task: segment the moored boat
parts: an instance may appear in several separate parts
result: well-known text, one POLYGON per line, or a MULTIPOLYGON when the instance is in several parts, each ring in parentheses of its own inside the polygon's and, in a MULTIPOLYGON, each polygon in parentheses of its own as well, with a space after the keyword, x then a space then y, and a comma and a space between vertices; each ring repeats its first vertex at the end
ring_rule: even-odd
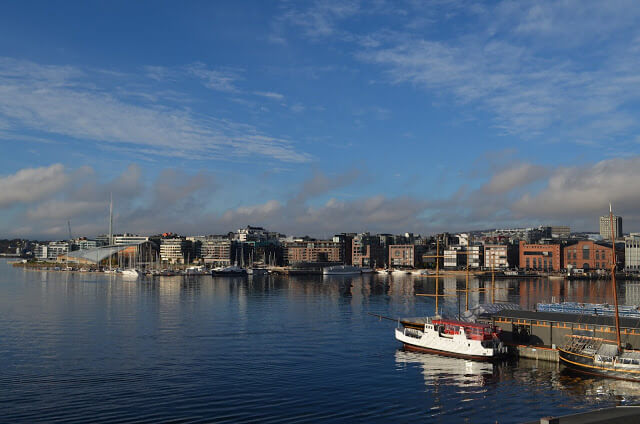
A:
POLYGON ((361 274, 362 271, 359 267, 346 265, 337 265, 335 266, 331 266, 323 268, 322 275, 354 275, 361 274))
POLYGON ((267 275, 268 273, 268 269, 266 268, 254 267, 250 267, 246 269, 247 274, 255 276, 262 275, 267 275))
POLYGON ((141 275, 140 272, 135 269, 123 269, 121 273, 123 277, 130 278, 137 278, 141 275))
POLYGON ((220 267, 212 269, 212 276, 225 276, 242 275, 246 275, 246 271, 245 269, 235 265, 231 265, 233 266, 220 267))
POLYGON ((583 373, 624 380, 636 381, 640 382, 640 351, 628 349, 621 344, 619 309, 615 274, 617 262, 616 256, 612 209, 610 204, 610 212, 609 219, 611 227, 612 254, 611 273, 611 284, 614 303, 614 311, 616 335, 616 341, 579 334, 568 335, 564 345, 558 349, 560 362, 569 368, 583 373))
POLYGON ((564 365, 573 370, 588 374, 597 375, 624 380, 640 381, 640 351, 631 350, 619 348, 613 341, 578 335, 567 336, 567 341, 564 346, 558 348, 560 361, 564 365))
POLYGON ((507 354, 507 349, 500 339, 498 329, 492 325, 445 319, 437 316, 424 318, 409 318, 400 321, 402 328, 396 328, 395 336, 398 341, 402 342, 405 349, 415 351, 476 360, 492 360, 500 358, 507 354))

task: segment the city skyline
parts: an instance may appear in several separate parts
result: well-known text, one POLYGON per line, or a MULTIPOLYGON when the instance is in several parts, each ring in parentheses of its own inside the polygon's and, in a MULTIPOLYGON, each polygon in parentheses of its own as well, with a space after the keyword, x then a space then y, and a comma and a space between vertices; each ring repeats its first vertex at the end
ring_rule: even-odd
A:
POLYGON ((640 31, 634 23, 639 12, 632 2, 535 2, 516 6, 509 2, 477 3, 353 2, 264 3, 197 2, 176 6, 166 3, 110 3, 108 8, 94 3, 21 2, 7 5, 0 19, 0 141, 0 238, 63 239, 70 220, 77 235, 105 233, 109 193, 113 191, 118 231, 147 234, 169 231, 186 234, 215 233, 254 224, 286 233, 321 237, 341 232, 432 233, 487 228, 569 224, 574 231, 594 231, 610 200, 629 233, 640 230, 640 195, 631 182, 640 175, 639 126, 635 119, 640 83, 635 71, 640 60, 640 31))

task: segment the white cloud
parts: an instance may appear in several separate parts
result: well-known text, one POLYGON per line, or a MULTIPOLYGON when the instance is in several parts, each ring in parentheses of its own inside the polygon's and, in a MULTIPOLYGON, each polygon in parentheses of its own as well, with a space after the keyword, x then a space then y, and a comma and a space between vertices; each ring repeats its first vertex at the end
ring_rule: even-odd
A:
POLYGON ((520 188, 533 183, 542 178, 547 174, 547 170, 543 167, 530 164, 524 163, 500 171, 492 176, 488 182, 483 188, 484 191, 491 194, 496 194, 507 193, 516 188, 520 188))
POLYGON ((35 168, 25 168, 11 175, 0 177, 0 208, 8 208, 23 203, 31 203, 45 198, 57 192, 63 188, 68 184, 69 179, 65 172, 64 167, 60 164, 55 164, 47 167, 35 168))
MULTIPOLYGON (((91 78, 75 68, 69 67, 44 66, 31 62, 2 59, 0 63, 0 120, 9 123, 9 128, 0 132, 0 138, 11 139, 14 132, 18 134, 25 129, 38 131, 52 135, 65 136, 130 150, 134 148, 155 155, 164 155, 194 159, 231 159, 246 158, 258 155, 289 162, 304 162, 309 160, 309 155, 296 151, 291 141, 263 134, 253 126, 222 119, 196 115, 188 109, 156 104, 144 105, 126 101, 94 85, 91 78)), ((208 81, 222 89, 228 81, 223 78, 214 83, 212 76, 208 81)), ((194 67, 204 73, 209 72, 199 67, 194 67)))

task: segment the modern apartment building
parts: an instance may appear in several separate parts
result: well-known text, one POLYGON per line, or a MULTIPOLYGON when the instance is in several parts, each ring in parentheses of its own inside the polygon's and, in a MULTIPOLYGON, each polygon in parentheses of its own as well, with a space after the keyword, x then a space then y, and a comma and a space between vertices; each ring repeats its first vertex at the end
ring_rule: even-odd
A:
POLYGON ((170 238, 162 238, 160 245, 160 257, 161 261, 171 264, 185 264, 190 248, 190 243, 184 237, 172 237, 170 238))
POLYGON ((629 272, 640 272, 640 233, 631 233, 629 236, 625 237, 625 270, 629 272))
POLYGON ((215 267, 228 266, 232 264, 233 243, 230 239, 221 237, 212 237, 201 240, 200 249, 200 253, 205 263, 215 267))
POLYGON ((509 245, 502 245, 488 244, 484 246, 484 267, 488 269, 493 269, 500 270, 509 268, 510 266, 508 258, 509 250, 509 245))
POLYGON ((57 256, 66 255, 69 251, 69 242, 51 242, 46 244, 39 244, 35 246, 34 253, 34 258, 41 260, 54 261, 59 257, 57 256))
POLYGON ((444 260, 442 265, 446 268, 466 268, 467 266, 471 269, 476 269, 481 267, 483 263, 482 259, 483 257, 483 246, 477 245, 470 246, 451 246, 443 252, 444 260))
POLYGON ((299 241, 285 242, 284 249, 285 262, 289 264, 299 263, 303 262, 308 263, 340 263, 343 261, 342 252, 342 247, 340 242, 328 241, 299 241))
MULTIPOLYGON (((599 222, 600 234, 604 240, 611 240, 611 223, 609 215, 599 217, 599 222)), ((614 239, 621 238, 623 233, 622 228, 622 217, 613 215, 613 223, 614 239)))

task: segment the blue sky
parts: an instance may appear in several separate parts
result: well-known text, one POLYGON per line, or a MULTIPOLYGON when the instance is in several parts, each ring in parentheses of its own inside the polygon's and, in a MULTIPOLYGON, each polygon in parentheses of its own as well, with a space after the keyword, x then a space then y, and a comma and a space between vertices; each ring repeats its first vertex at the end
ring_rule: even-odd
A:
POLYGON ((0 236, 63 237, 70 219, 75 232, 90 235, 104 232, 107 193, 115 193, 118 230, 140 232, 173 231, 204 234, 228 231, 248 224, 263 225, 284 233, 324 236, 343 231, 418 232, 565 223, 579 230, 597 229, 597 218, 611 201, 625 220, 625 231, 638 231, 640 198, 632 183, 639 176, 640 30, 637 25, 640 8, 634 1, 493 2, 437 1, 379 1, 365 2, 11 2, 3 6, 0 27, 0 236))

